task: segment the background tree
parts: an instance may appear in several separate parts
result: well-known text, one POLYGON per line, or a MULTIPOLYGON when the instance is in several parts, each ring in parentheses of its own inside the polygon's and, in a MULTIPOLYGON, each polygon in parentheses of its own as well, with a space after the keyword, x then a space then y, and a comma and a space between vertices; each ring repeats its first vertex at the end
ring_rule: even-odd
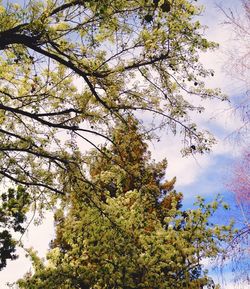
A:
POLYGON ((235 194, 236 201, 242 213, 243 224, 235 235, 230 247, 229 253, 227 257, 233 260, 233 268, 235 272, 235 279, 249 282, 249 237, 250 227, 249 223, 250 205, 250 152, 249 147, 250 109, 250 82, 249 80, 250 68, 250 4, 248 0, 240 0, 241 6, 239 10, 227 9, 220 7, 226 18, 225 23, 231 30, 233 35, 231 48, 227 52, 229 56, 225 67, 227 72, 235 79, 239 80, 240 83, 243 84, 240 95, 232 99, 232 110, 241 117, 242 125, 233 134, 234 139, 237 143, 237 147, 242 150, 240 157, 233 163, 230 175, 230 180, 227 185, 228 189, 235 194))
POLYGON ((235 279, 236 282, 243 281, 249 283, 249 254, 250 256, 249 247, 249 243, 250 225, 249 221, 250 213, 250 154, 249 150, 245 150, 241 156, 235 162, 232 169, 230 182, 227 185, 230 190, 235 194, 235 198, 238 206, 240 210, 242 217, 238 225, 238 230, 232 240, 229 244, 229 248, 228 252, 223 258, 233 261, 233 267, 235 279))
POLYGON ((166 165, 166 161, 155 163, 151 161, 146 145, 138 131, 136 122, 131 118, 126 121, 126 125, 122 124, 113 131, 113 139, 117 141, 115 146, 106 147, 105 151, 109 159, 96 150, 92 152, 89 173, 91 177, 91 184, 75 180, 75 187, 65 201, 64 206, 55 213, 56 236, 51 245, 51 249, 47 257, 49 262, 45 264, 31 250, 31 255, 36 273, 27 275, 23 279, 18 281, 20 288, 141 288, 215 288, 215 284, 201 265, 203 258, 212 258, 223 251, 219 243, 227 240, 230 235, 230 227, 213 225, 208 220, 218 206, 218 201, 206 206, 201 198, 198 203, 198 208, 191 210, 181 210, 182 194, 173 190, 175 179, 168 181, 163 181, 166 165))
POLYGON ((225 9, 222 7, 220 7, 226 19, 223 23, 231 29, 232 33, 232 43, 231 48, 226 51, 228 55, 227 61, 225 65, 226 72, 230 74, 233 78, 239 80, 240 84, 243 85, 240 97, 234 97, 233 102, 233 108, 236 112, 240 114, 243 125, 235 132, 237 138, 243 143, 249 146, 249 133, 250 113, 249 109, 250 105, 250 79, 249 81, 250 68, 250 5, 249 1, 245 0, 240 0, 241 5, 238 10, 234 9, 225 9))
POLYGON ((27 213, 29 209, 29 205, 31 201, 29 196, 23 187, 19 186, 16 190, 12 189, 8 189, 7 193, 1 194, 0 207, 0 270, 2 270, 6 265, 7 260, 9 259, 13 260, 17 258, 17 256, 15 253, 16 246, 16 242, 12 236, 13 232, 19 232, 23 233, 25 230, 26 213, 27 213))
MULTIPOLYGON (((241 159, 237 160, 237 163, 236 163, 234 168, 232 182, 230 183, 230 187, 232 190, 236 195, 237 200, 247 207, 248 207, 248 211, 249 210, 250 202, 250 153, 247 151, 245 151, 241 159)), ((249 215, 248 218, 247 217, 245 218, 249 219, 249 215)), ((246 212, 249 214, 250 212, 246 212)))

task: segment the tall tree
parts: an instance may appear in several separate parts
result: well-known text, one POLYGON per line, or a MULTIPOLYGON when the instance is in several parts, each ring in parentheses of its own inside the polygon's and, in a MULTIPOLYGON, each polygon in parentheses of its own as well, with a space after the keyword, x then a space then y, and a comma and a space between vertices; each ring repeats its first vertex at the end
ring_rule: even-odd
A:
POLYGON ((239 207, 242 217, 238 226, 239 227, 232 241, 229 245, 230 249, 224 258, 231 260, 233 264, 234 273, 236 281, 244 281, 249 283, 249 268, 250 270, 249 261, 250 254, 249 249, 250 223, 250 154, 249 150, 245 150, 239 158, 235 162, 232 169, 230 182, 228 183, 228 187, 235 195, 235 199, 238 207, 239 207))
MULTIPOLYGON (((86 145, 97 146, 98 141, 115 144, 110 135, 110 131, 116 121, 126 121, 128 115, 136 115, 138 119, 144 117, 143 111, 159 117, 151 122, 144 121, 144 133, 163 127, 170 129, 173 133, 181 132, 184 140, 183 154, 208 151, 214 142, 213 138, 207 131, 199 131, 189 116, 190 112, 202 113, 204 107, 189 100, 191 96, 199 99, 208 98, 224 98, 219 91, 205 88, 204 79, 213 75, 213 71, 204 69, 199 62, 199 52, 215 48, 216 44, 205 39, 203 35, 203 30, 197 18, 202 9, 192 1, 182 0, 169 1, 165 0, 132 0, 128 1, 116 0, 71 0, 40 0, 36 1, 18 1, 19 4, 9 1, 0 1, 0 179, 14 188, 16 184, 23 185, 32 202, 40 202, 38 208, 48 208, 57 201, 58 196, 64 196, 71 192, 76 178, 88 183, 90 182, 84 171, 84 166, 89 160, 82 153, 86 145)), ((106 154, 103 147, 101 153, 106 154)))
POLYGON ((142 110, 159 116, 156 121, 145 127, 146 131, 165 126, 175 133, 180 131, 183 135, 184 143, 183 154, 208 151, 215 140, 205 131, 199 131, 189 117, 190 110, 201 114, 203 107, 189 100, 190 95, 196 98, 224 98, 218 91, 205 88, 203 79, 214 74, 211 70, 205 70, 199 62, 199 52, 215 48, 216 44, 205 40, 202 27, 196 17, 202 11, 193 1, 181 0, 170 1, 136 0, 125 1, 119 0, 87 0, 66 1, 51 0, 41 1, 23 1, 20 5, 7 0, 0 7, 0 136, 0 176, 26 186, 33 193, 45 199, 48 191, 60 194, 66 194, 64 178, 72 164, 77 162, 82 166, 82 158, 79 152, 79 141, 82 147, 87 144, 96 145, 95 136, 110 143, 109 130, 117 119, 124 120, 126 115, 135 114, 140 119, 142 110))
POLYGON ((146 145, 138 131, 136 122, 132 119, 127 119, 127 125, 122 124, 114 130, 113 137, 118 145, 107 147, 105 151, 109 159, 97 151, 92 151, 89 172, 92 181, 89 185, 80 181, 75 180, 75 186, 72 192, 65 201, 64 206, 55 213, 56 236, 52 243, 46 264, 41 261, 31 249, 30 253, 35 269, 34 274, 27 274, 23 279, 18 281, 20 288, 46 288, 50 289, 67 288, 193 288, 217 288, 202 266, 202 259, 207 258, 212 258, 221 252, 220 242, 228 240, 230 233, 230 227, 211 225, 209 218, 217 208, 218 202, 207 205, 200 198, 197 209, 181 211, 182 194, 176 192, 173 188, 175 180, 163 181, 167 162, 155 163, 150 160, 146 145))
POLYGON ((243 88, 239 96, 235 97, 232 102, 232 109, 241 117, 241 126, 237 129, 233 135, 238 145, 242 149, 242 153, 232 166, 229 183, 227 188, 235 194, 235 199, 241 211, 243 221, 231 244, 229 252, 226 257, 233 261, 233 267, 235 274, 235 279, 238 280, 249 282, 249 240, 250 226, 249 222, 250 212, 250 153, 249 145, 250 119, 250 84, 249 80, 250 66, 250 3, 246 0, 239 0, 240 5, 239 10, 233 9, 228 10, 221 7, 225 17, 225 24, 231 29, 233 38, 231 48, 227 52, 229 56, 226 67, 231 76, 243 83, 243 88))

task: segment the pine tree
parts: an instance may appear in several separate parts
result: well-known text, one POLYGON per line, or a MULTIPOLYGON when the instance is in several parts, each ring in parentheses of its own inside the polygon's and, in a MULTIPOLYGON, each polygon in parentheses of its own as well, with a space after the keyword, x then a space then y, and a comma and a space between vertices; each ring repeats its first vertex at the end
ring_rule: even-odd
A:
POLYGON ((230 227, 211 227, 208 220, 218 206, 216 202, 206 206, 201 199, 197 210, 181 210, 182 195, 174 190, 175 179, 169 180, 164 179, 165 171, 167 164, 166 160, 159 163, 151 161, 143 135, 139 133, 138 123, 132 118, 128 118, 126 124, 120 124, 113 131, 113 145, 105 148, 105 155, 99 151, 94 151, 88 156, 91 160, 88 171, 89 177, 89 184, 82 182, 80 178, 75 180, 75 185, 70 194, 55 215, 56 236, 51 245, 46 264, 39 260, 32 250, 31 255, 35 269, 34 275, 27 275, 18 282, 20 288, 46 288, 50 289, 83 288, 179 288, 204 288, 214 284, 202 267, 202 258, 214 258, 222 249, 218 240, 226 240, 230 234, 230 227))

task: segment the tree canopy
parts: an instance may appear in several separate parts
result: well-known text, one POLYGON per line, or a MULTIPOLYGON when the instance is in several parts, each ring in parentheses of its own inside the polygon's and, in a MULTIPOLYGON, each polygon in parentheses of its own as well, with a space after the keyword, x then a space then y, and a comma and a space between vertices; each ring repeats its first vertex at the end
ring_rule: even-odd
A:
POLYGON ((106 152, 110 160, 96 150, 91 153, 92 162, 89 168, 91 184, 75 182, 75 186, 72 192, 65 200, 64 205, 55 213, 56 236, 51 245, 51 249, 47 256, 47 263, 39 259, 34 251, 30 251, 35 271, 33 275, 29 273, 22 279, 18 281, 20 288, 46 288, 50 289, 67 288, 191 288, 218 288, 202 266, 202 259, 207 258, 213 258, 222 252, 221 242, 229 240, 231 227, 214 225, 210 223, 210 218, 218 207, 218 201, 205 205, 203 200, 199 199, 197 209, 181 210, 182 194, 177 192, 173 189, 175 180, 163 180, 167 164, 165 160, 159 163, 151 162, 146 145, 138 131, 136 122, 130 119, 127 124, 119 126, 114 130, 113 135, 117 141, 116 146, 106 147, 106 152))
MULTIPOLYGON (((198 128, 191 118, 194 112, 200 114, 204 109, 201 104, 201 99, 225 98, 219 91, 206 88, 204 82, 206 78, 213 76, 214 72, 203 67, 199 60, 199 53, 217 47, 215 43, 206 40, 197 17, 203 9, 196 5, 196 1, 178 0, 131 0, 127 1, 115 0, 81 0, 71 1, 49 0, 16 2, 10 1, 0 2, 0 181, 17 192, 24 190, 28 206, 39 203, 36 208, 49 208, 57 202, 59 197, 63 200, 75 196, 77 192, 92 190, 90 194, 85 194, 86 207, 90 203, 96 206, 95 215, 100 210, 105 212, 98 202, 107 197, 100 195, 101 190, 93 186, 95 170, 97 177, 103 168, 92 162, 92 157, 83 152, 88 145, 95 147, 98 152, 107 158, 106 163, 110 166, 110 155, 105 149, 106 144, 121 148, 121 140, 112 135, 113 128, 116 123, 121 122, 129 129, 129 119, 134 117, 141 121, 140 132, 149 138, 156 129, 166 129, 166 132, 181 133, 183 142, 183 155, 210 151, 214 139, 209 133, 198 128), (97 145, 100 140, 106 143, 102 148, 97 145), (84 170, 90 166, 91 170, 89 176, 84 170), (92 194, 93 189, 97 192, 96 197, 92 194)), ((125 182, 129 191, 140 189, 141 181, 137 175, 144 160, 139 159, 137 164, 130 162, 131 155, 126 155, 122 164, 120 159, 113 159, 110 183, 104 182, 103 186, 114 186, 112 180, 120 166, 130 172, 125 182)), ((26 206, 15 205, 15 212, 19 210, 21 215, 27 211, 26 206)), ((9 245, 10 236, 9 232, 0 243, 9 245)), ((14 258, 12 242, 8 252, 8 258, 14 258)), ((12 203, 12 196, 3 203, 7 209, 12 203)), ((145 148, 139 146, 139 157, 145 148)))
POLYGON ((204 84, 204 79, 213 75, 213 71, 204 69, 199 60, 199 52, 215 48, 216 44, 205 39, 203 35, 203 29, 196 17, 202 10, 192 1, 181 0, 169 1, 138 0, 134 1, 108 0, 102 1, 86 0, 68 1, 25 1, 18 4, 11 1, 5 2, 0 7, 0 132, 1 136, 0 155, 0 176, 26 186, 41 196, 49 191, 59 194, 65 194, 64 175, 68 173, 71 163, 81 162, 79 146, 96 145, 93 135, 111 143, 108 132, 117 120, 125 121, 127 115, 133 114, 140 118, 145 115, 153 121, 144 122, 144 131, 150 131, 165 127, 174 133, 181 132, 184 140, 183 154, 208 151, 215 140, 208 132, 199 130, 190 118, 190 112, 202 113, 203 109, 199 101, 204 98, 225 98, 216 90, 207 89, 204 84), (153 115, 160 116, 154 119, 153 115))

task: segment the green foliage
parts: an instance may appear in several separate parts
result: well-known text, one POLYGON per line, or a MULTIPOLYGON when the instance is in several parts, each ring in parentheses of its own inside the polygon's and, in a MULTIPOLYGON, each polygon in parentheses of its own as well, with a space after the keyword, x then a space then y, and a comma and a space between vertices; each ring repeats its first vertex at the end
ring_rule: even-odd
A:
MULTIPOLYGON (((86 213, 96 217, 98 226, 105 228, 119 240, 123 249, 127 240, 132 240, 129 232, 121 234, 110 225, 114 222, 123 232, 131 221, 140 226, 133 213, 130 221, 127 208, 123 203, 129 202, 130 197, 134 200, 136 215, 145 221, 145 226, 138 229, 138 239, 148 225, 148 219, 152 218, 153 236, 167 229, 164 220, 169 217, 172 224, 180 212, 181 194, 170 192, 175 180, 162 184, 166 161, 159 164, 150 163, 142 137, 133 127, 133 117, 143 124, 139 131, 149 138, 153 137, 156 128, 166 129, 174 134, 181 133, 183 137, 183 154, 208 152, 215 141, 207 131, 200 131, 190 117, 193 112, 201 113, 204 109, 200 104, 201 99, 226 98, 217 90, 205 88, 204 80, 213 75, 213 71, 205 69, 199 61, 199 52, 216 48, 216 44, 205 39, 198 17, 202 9, 192 1, 182 0, 133 0, 129 1, 115 0, 78 0, 74 1, 56 0, 38 0, 34 1, 24 1, 20 4, 4 1, 0 5, 0 180, 7 179, 9 184, 25 186, 28 196, 39 203, 39 209, 50 208, 60 199, 72 216, 75 206, 82 206, 86 213), (126 221, 117 224, 118 217, 112 209, 117 203, 121 204, 120 214, 124 214, 126 221), (97 148, 91 155, 84 155, 83 150, 87 144, 97 148), (112 126, 121 121, 124 125, 112 134, 112 126), (97 147, 95 136, 105 142, 104 147, 97 147), (147 212, 143 213, 138 200, 142 201, 147 212), (166 207, 160 205, 159 198, 163 198, 162 202, 166 207), (85 171, 85 167, 89 167, 89 175, 85 171), (145 117, 150 118, 152 122, 145 121, 145 117), (123 144, 125 135, 128 140, 123 144)), ((19 207, 11 197, 6 210, 16 215, 6 219, 22 230, 23 209, 30 204, 23 192, 24 207, 19 207)), ((97 271, 98 281, 86 280, 90 285, 105 281, 111 269, 106 268, 104 273, 97 271)), ((159 274, 166 274, 160 265, 159 271, 148 274, 147 282, 152 283, 159 274)), ((130 270, 126 275, 127 284, 140 284, 137 277, 132 277, 130 270)), ((49 269, 56 281, 61 276, 59 270, 49 269)), ((140 241, 138 245, 147 250, 149 241, 140 241)), ((135 252, 125 252, 131 254, 131 263, 139 256, 135 252)), ((161 237, 155 251, 164 244, 161 237)), ((97 233, 89 229, 94 241, 97 233)), ((10 235, 4 235, 2 240, 11 240, 10 235)), ((79 286, 70 284, 70 278, 63 286, 79 286)), ((65 250, 72 251, 65 241, 65 250)), ((89 269, 84 265, 80 271, 89 269)), ((131 244, 127 250, 133 250, 131 244)), ((65 274, 69 274, 67 266, 65 274)))
POLYGON ((17 258, 17 255, 15 255, 15 247, 16 243, 12 237, 12 232, 19 232, 24 233, 25 229, 23 225, 26 219, 26 214, 28 210, 30 202, 30 199, 28 194, 23 187, 19 186, 18 185, 17 189, 9 189, 7 193, 1 194, 0 205, 0 270, 4 268, 6 264, 7 259, 13 260, 17 258))
POLYGON ((174 133, 182 133, 184 141, 183 154, 209 151, 215 139, 206 131, 200 131, 189 117, 190 112, 202 113, 203 109, 199 102, 204 98, 224 98, 219 91, 205 88, 204 79, 213 75, 213 71, 204 69, 199 60, 199 52, 215 48, 216 44, 205 39, 198 18, 202 8, 187 0, 164 1, 142 0, 123 1, 119 0, 87 1, 40 0, 17 3, 10 1, 0 5, 0 140, 0 176, 27 186, 33 194, 43 195, 47 191, 65 195, 67 183, 63 182, 72 163, 78 163, 81 167, 83 160, 78 148, 87 144, 97 145, 91 138, 96 136, 110 142, 109 128, 118 120, 124 120, 129 115, 133 114, 142 119, 146 111, 151 119, 154 114, 160 116, 148 127, 144 122, 144 131, 152 131, 158 127, 167 128, 174 133), (197 101, 190 101, 190 96, 194 96, 197 101))
POLYGON ((88 185, 79 179, 75 179, 74 187, 62 206, 55 215, 56 236, 52 243, 45 265, 32 251, 31 255, 35 271, 33 275, 28 274, 18 282, 20 288, 47 288, 51 289, 78 288, 194 288, 214 288, 214 283, 207 275, 201 264, 204 258, 215 258, 222 250, 220 242, 226 241, 231 236, 231 227, 210 226, 209 219, 219 206, 218 202, 206 205, 202 199, 198 200, 197 209, 187 210, 181 210, 182 194, 173 190, 175 179, 168 181, 163 181, 166 165, 166 161, 157 164, 151 161, 142 136, 138 131, 138 124, 130 117, 126 123, 113 130, 113 139, 117 141, 115 146, 106 147, 104 155, 97 151, 93 151, 90 157, 92 161, 89 168, 91 181, 88 185))

